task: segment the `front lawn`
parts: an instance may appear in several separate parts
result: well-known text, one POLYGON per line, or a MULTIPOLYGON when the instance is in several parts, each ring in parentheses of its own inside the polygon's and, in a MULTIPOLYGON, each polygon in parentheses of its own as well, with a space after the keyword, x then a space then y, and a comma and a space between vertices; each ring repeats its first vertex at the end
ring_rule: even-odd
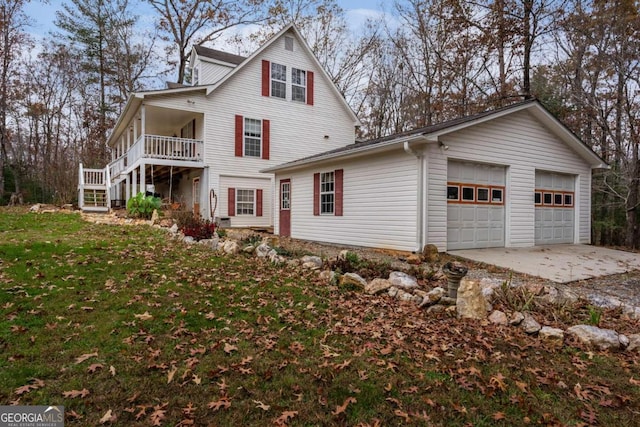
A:
POLYGON ((277 267, 249 255, 219 256, 199 244, 190 246, 170 240, 164 231, 145 226, 111 226, 86 223, 76 214, 30 214, 14 210, 0 210, 0 404, 65 405, 67 425, 211 425, 215 426, 312 425, 440 425, 444 426, 543 425, 637 425, 640 414, 640 370, 637 353, 603 353, 568 347, 548 348, 516 328, 495 326, 485 322, 459 320, 449 313, 428 314, 409 303, 403 304, 384 296, 370 296, 321 282, 317 274, 292 267, 277 267))

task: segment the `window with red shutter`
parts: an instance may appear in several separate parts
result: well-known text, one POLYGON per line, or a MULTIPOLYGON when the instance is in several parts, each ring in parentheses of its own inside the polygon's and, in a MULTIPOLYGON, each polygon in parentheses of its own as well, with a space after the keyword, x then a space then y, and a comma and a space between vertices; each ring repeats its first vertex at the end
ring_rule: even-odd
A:
POLYGON ((235 216, 235 188, 228 188, 228 216, 235 216))
POLYGON ((262 159, 269 160, 270 156, 270 121, 263 118, 262 123, 262 159))
POLYGON ((314 73, 311 71, 307 71, 307 104, 312 106, 313 104, 314 106, 314 73))
POLYGON ((256 192, 256 216, 260 217, 263 216, 263 190, 261 189, 257 189, 256 192))
POLYGON ((243 157, 243 150, 244 120, 243 116, 239 115, 235 115, 235 157, 243 157))
POLYGON ((335 216, 343 216, 343 179, 344 173, 343 169, 335 170, 335 175, 334 173, 335 179, 335 216))
POLYGON ((313 212, 314 216, 318 216, 320 213, 320 173, 315 173, 314 176, 313 190, 314 190, 313 208, 313 212))
POLYGON ((270 73, 271 71, 270 62, 266 60, 262 60, 262 76, 261 80, 262 84, 262 96, 270 96, 270 73))

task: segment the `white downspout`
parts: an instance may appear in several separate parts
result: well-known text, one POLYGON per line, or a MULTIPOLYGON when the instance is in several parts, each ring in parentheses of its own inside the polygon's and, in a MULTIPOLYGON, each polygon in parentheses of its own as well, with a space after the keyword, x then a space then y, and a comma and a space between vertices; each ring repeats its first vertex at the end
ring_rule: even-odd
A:
POLYGON ((417 198, 416 221, 416 252, 421 253, 424 245, 423 238, 423 219, 424 211, 423 207, 424 195, 424 176, 423 153, 415 151, 410 147, 410 141, 405 141, 403 146, 404 150, 407 154, 415 156, 417 160, 418 171, 417 184, 418 191, 417 198))

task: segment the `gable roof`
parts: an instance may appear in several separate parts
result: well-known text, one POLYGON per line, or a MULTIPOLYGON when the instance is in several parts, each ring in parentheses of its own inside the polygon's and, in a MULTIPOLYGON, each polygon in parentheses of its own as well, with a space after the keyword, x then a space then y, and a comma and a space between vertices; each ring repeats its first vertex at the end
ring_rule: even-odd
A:
POLYGON ((536 99, 530 99, 515 104, 491 110, 396 134, 362 142, 358 142, 346 146, 263 170, 260 172, 278 172, 295 169, 321 162, 364 155, 389 149, 393 149, 407 142, 418 141, 425 143, 437 143, 441 136, 524 110, 528 111, 575 151, 593 168, 608 168, 607 164, 589 147, 578 137, 554 116, 536 99))
POLYGON ((198 55, 202 57, 217 61, 231 64, 238 65, 244 61, 246 57, 238 55, 233 54, 219 50, 205 47, 200 45, 195 45, 193 48, 198 55))
POLYGON ((293 23, 286 26, 278 33, 266 42, 252 54, 246 58, 239 55, 235 55, 225 52, 200 46, 194 46, 192 53, 192 59, 194 52, 218 62, 225 62, 236 66, 222 78, 214 84, 198 86, 187 86, 173 85, 168 89, 141 91, 130 94, 128 100, 107 140, 107 145, 111 147, 123 131, 122 127, 125 127, 142 103, 144 98, 147 97, 205 90, 205 94, 209 95, 232 78, 269 47, 287 33, 292 33, 298 40, 300 44, 314 63, 317 71, 328 83, 330 88, 356 126, 360 126, 360 121, 327 73, 293 23))
POLYGON ((305 40, 292 22, 286 26, 278 33, 261 46, 255 51, 243 62, 236 67, 217 82, 207 88, 207 95, 214 91, 219 87, 225 84, 250 63, 260 57, 264 51, 287 33, 293 34, 295 36, 305 52, 311 59, 315 65, 315 71, 321 75, 323 79, 328 82, 328 85, 335 96, 340 102, 345 111, 350 117, 354 123, 354 126, 358 126, 361 124, 358 118, 329 76, 324 68, 320 63, 305 40))

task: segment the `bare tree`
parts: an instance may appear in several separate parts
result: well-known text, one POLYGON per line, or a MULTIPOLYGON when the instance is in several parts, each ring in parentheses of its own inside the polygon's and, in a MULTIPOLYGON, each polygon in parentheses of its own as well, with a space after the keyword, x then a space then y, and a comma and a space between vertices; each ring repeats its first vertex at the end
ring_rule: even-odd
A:
POLYGON ((168 53, 178 55, 175 64, 177 68, 177 83, 183 83, 185 79, 185 71, 191 46, 214 41, 221 36, 225 31, 238 25, 255 23, 264 19, 264 13, 262 9, 264 0, 147 0, 152 7, 158 12, 158 26, 162 33, 162 39, 172 44, 168 53))

